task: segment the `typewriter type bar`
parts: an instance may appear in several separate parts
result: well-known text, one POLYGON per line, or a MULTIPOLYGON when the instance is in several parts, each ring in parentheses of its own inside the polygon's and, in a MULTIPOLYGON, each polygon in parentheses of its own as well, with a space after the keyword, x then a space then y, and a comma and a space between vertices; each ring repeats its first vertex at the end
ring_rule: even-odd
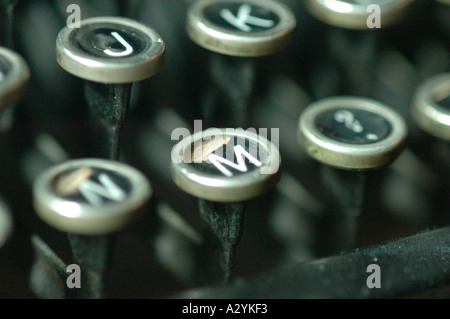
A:
POLYGON ((128 113, 132 84, 155 75, 162 67, 164 60, 165 44, 160 35, 154 30, 136 21, 124 18, 114 17, 98 17, 83 20, 79 29, 65 27, 60 33, 56 42, 57 58, 58 63, 68 72, 85 80, 85 96, 91 112, 106 132, 109 140, 109 159, 116 160, 120 159, 120 135, 128 113))
POLYGON ((333 95, 347 94, 354 95, 369 96, 373 80, 370 76, 374 73, 376 57, 380 43, 380 30, 384 30, 400 23, 408 14, 414 1, 410 0, 392 1, 363 1, 341 0, 335 1, 313 0, 306 0, 304 4, 309 13, 322 23, 326 24, 324 42, 326 54, 323 62, 330 65, 330 71, 337 66, 339 74, 339 82, 334 89, 333 95))
POLYGON ((187 137, 175 146, 172 152, 172 175, 175 182, 181 189, 189 194, 199 198, 200 213, 203 219, 210 228, 219 245, 220 253, 214 252, 218 247, 213 247, 212 252, 205 251, 212 254, 213 258, 206 256, 206 260, 201 260, 199 265, 206 265, 209 269, 202 269, 203 277, 210 276, 209 282, 226 282, 231 279, 232 273, 234 252, 242 233, 244 209, 246 201, 269 192, 278 182, 280 174, 279 168, 281 159, 279 152, 275 145, 263 137, 249 131, 226 129, 210 129, 187 137), (217 267, 214 258, 217 254, 221 259, 217 267))
POLYGON ((2 30, 7 30, 1 33, 0 38, 0 45, 13 49, 14 45, 14 11, 18 0, 2 0, 0 3, 1 26, 2 30))
POLYGON ((370 99, 355 97, 333 97, 317 101, 308 106, 300 116, 299 123, 298 139, 300 144, 311 157, 324 164, 322 172, 325 184, 332 193, 336 207, 330 212, 330 222, 328 230, 331 245, 336 245, 329 253, 354 248, 355 242, 356 218, 360 215, 364 196, 366 170, 375 169, 390 165, 403 150, 407 133, 407 126, 403 119, 386 105, 370 99))
POLYGON ((254 89, 257 73, 257 58, 274 54, 285 48, 289 43, 297 22, 292 11, 286 6, 280 3, 266 0, 240 0, 222 1, 200 0, 191 5, 188 12, 186 22, 186 31, 191 40, 204 49, 211 51, 209 57, 211 81, 213 85, 205 94, 202 103, 203 116, 209 126, 220 127, 232 127, 245 126, 247 121, 247 111, 254 89))
POLYGON ((96 159, 84 159, 65 162, 48 170, 38 177, 33 187, 34 206, 39 217, 51 226, 61 231, 67 232, 75 261, 85 273, 86 287, 81 294, 81 298, 104 298, 103 283, 110 260, 114 234, 126 228, 146 213, 146 205, 150 198, 152 192, 151 187, 145 176, 135 169, 127 165, 112 161, 96 159))

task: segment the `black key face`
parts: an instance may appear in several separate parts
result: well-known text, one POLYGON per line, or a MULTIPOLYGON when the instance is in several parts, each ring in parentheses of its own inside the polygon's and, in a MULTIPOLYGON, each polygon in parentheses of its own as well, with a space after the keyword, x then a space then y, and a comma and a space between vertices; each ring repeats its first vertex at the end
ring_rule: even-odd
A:
POLYGON ((126 26, 109 23, 98 23, 86 25, 71 34, 71 40, 74 45, 83 51, 96 57, 103 58, 126 58, 138 55, 147 50, 152 44, 152 42, 150 38, 137 29, 126 26))
POLYGON ((5 81, 11 69, 11 64, 5 57, 0 55, 0 83, 5 81))
POLYGON ((439 106, 448 111, 450 111, 450 94, 445 97, 440 99, 437 101, 436 102, 439 106))
POLYGON ((97 207, 114 202, 121 202, 127 199, 132 189, 131 181, 127 178, 112 171, 104 169, 88 167, 83 167, 69 170, 55 177, 53 184, 53 190, 56 195, 66 200, 82 204, 91 205, 97 207))
POLYGON ((348 108, 343 108, 341 109, 328 110, 316 117, 315 124, 318 130, 327 137, 340 142, 359 145, 376 143, 383 140, 389 136, 393 129, 391 124, 383 117, 375 113, 367 111, 348 108))
POLYGON ((222 137, 195 143, 191 146, 191 151, 184 154, 191 154, 190 165, 200 172, 206 173, 214 175, 232 177, 251 172, 256 170, 267 162, 268 153, 264 148, 255 141, 235 136, 222 137))
POLYGON ((204 9, 204 17, 216 26, 236 32, 236 31, 240 31, 248 33, 251 32, 259 32, 269 30, 277 26, 280 21, 280 17, 275 12, 256 5, 243 3, 238 3, 216 2, 204 9))

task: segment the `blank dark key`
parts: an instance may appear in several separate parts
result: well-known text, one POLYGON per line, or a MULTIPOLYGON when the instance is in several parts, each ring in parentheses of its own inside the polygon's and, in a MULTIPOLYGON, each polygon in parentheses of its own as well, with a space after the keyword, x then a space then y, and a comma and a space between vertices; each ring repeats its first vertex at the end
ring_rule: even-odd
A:
POLYGON ((277 147, 265 138, 249 131, 224 129, 214 129, 194 134, 184 139, 175 146, 172 152, 172 175, 175 182, 181 189, 189 194, 199 198, 200 214, 212 231, 213 239, 204 241, 212 246, 218 240, 218 247, 212 247, 212 252, 206 250, 205 254, 211 254, 200 261, 203 279, 207 282, 225 282, 231 279, 235 248, 242 234, 243 218, 245 207, 247 201, 268 192, 277 184, 280 174, 279 168, 281 159, 277 147), (220 249, 218 254, 214 249, 220 249))
POLYGON ((159 72, 164 62, 165 44, 160 35, 154 30, 134 20, 116 17, 99 17, 83 20, 79 29, 73 29, 66 27, 59 33, 56 44, 57 58, 58 63, 68 72, 85 80, 85 94, 91 112, 103 126, 106 131, 109 141, 109 158, 115 160, 119 159, 120 134, 128 113, 132 83, 149 78, 159 72))
POLYGON ((67 232, 72 249, 76 264, 80 266, 84 274, 86 288, 82 291, 81 298, 104 298, 104 277, 109 263, 113 240, 113 234, 125 229, 138 220, 146 211, 146 205, 150 198, 152 192, 151 187, 145 176, 135 169, 122 163, 97 159, 83 159, 69 161, 49 169, 40 175, 33 185, 34 206, 38 215, 42 220, 58 230, 67 232))
POLYGON ((407 134, 407 128, 403 119, 386 105, 370 99, 355 97, 333 97, 317 101, 307 107, 300 117, 298 136, 300 144, 311 157, 324 164, 321 177, 333 196, 337 209, 331 209, 329 217, 328 234, 333 251, 327 253, 353 248, 355 244, 355 225, 356 217, 360 215, 363 202, 366 177, 362 170, 377 169, 388 165, 402 152, 407 134))
POLYGON ((278 2, 263 0, 244 0, 222 1, 200 0, 191 5, 188 12, 186 22, 186 31, 192 41, 201 47, 210 51, 210 74, 213 86, 213 92, 205 93, 204 101, 202 107, 203 117, 211 121, 212 126, 220 127, 237 126, 245 126, 247 109, 252 95, 257 70, 255 58, 274 54, 285 48, 289 43, 296 24, 295 16, 288 7, 278 2))

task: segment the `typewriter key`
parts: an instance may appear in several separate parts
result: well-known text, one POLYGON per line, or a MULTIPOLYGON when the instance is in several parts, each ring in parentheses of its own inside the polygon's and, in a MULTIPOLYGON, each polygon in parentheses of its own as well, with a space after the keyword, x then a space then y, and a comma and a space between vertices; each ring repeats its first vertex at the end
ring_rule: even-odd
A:
MULTIPOLYGON (((306 0, 305 5, 310 14, 327 25, 324 42, 328 47, 324 53, 324 63, 329 63, 334 70, 338 66, 340 83, 334 87, 331 95, 338 95, 345 94, 363 96, 368 96, 375 67, 375 59, 381 35, 377 30, 382 30, 400 22, 407 14, 413 2, 412 0, 401 0, 397 1, 385 0, 378 1, 354 0, 339 0, 335 1, 319 0, 306 0)), ((326 78, 320 76, 317 83, 312 83, 313 87, 320 87, 334 85, 328 83, 324 83, 320 81, 330 81, 326 78)), ((321 98, 325 96, 317 96, 321 98)))
POLYGON ((405 122, 398 114, 383 104, 370 99, 355 97, 333 97, 318 101, 310 105, 301 115, 299 122, 299 140, 310 156, 323 163, 343 169, 370 169, 389 165, 402 150, 407 131, 405 122))
POLYGON ((404 17, 414 0, 384 0, 378 1, 356 0, 336 0, 331 1, 323 0, 306 0, 305 4, 310 13, 320 20, 328 24, 336 26, 340 28, 357 29, 363 30, 368 28, 368 21, 375 10, 373 9, 374 5, 380 8, 381 22, 380 28, 389 26, 396 23, 404 17))
POLYGON ((285 6, 277 2, 262 0, 224 0, 220 1, 202 0, 196 2, 190 9, 187 17, 186 28, 188 35, 194 42, 208 50, 227 55, 243 57, 254 57, 270 55, 279 51, 289 43, 291 35, 296 23, 293 13, 285 6))
POLYGON ((211 119, 212 125, 216 127, 245 126, 246 112, 254 85, 256 69, 255 58, 274 54, 285 48, 290 41, 292 33, 296 25, 295 16, 288 7, 278 2, 263 0, 224 0, 220 1, 200 0, 191 5, 187 15, 186 26, 186 31, 191 40, 203 48, 211 51, 210 60, 211 79, 214 86, 215 96, 210 92, 206 93, 203 109, 204 118, 211 119))
POLYGON ((83 298, 104 298, 104 277, 110 256, 112 243, 114 238, 113 234, 122 230, 140 218, 145 211, 146 204, 150 198, 152 192, 151 187, 145 176, 135 169, 122 163, 97 159, 83 159, 69 161, 49 169, 39 176, 33 186, 33 197, 35 210, 40 218, 54 228, 61 231, 68 232, 68 236, 75 262, 83 270, 86 289, 81 292, 83 298))
POLYGON ((364 98, 350 97, 333 97, 317 101, 306 108, 300 117, 298 135, 299 143, 312 158, 326 165, 322 166, 322 175, 325 184, 329 189, 338 208, 333 211, 328 217, 332 222, 329 232, 335 231, 340 238, 331 240, 335 250, 343 250, 353 248, 354 244, 355 220, 361 211, 364 194, 366 174, 360 170, 376 169, 389 165, 402 152, 407 134, 407 128, 403 119, 388 107, 376 101, 364 98))
POLYGON ((412 116, 416 123, 426 134, 424 142, 429 148, 429 152, 426 159, 439 173, 441 177, 434 185, 435 191, 431 217, 433 225, 447 225, 450 220, 448 191, 449 187, 449 182, 450 166, 448 161, 450 153, 450 148, 449 144, 450 138, 450 73, 440 73, 422 82, 417 88, 413 98, 411 110, 412 116))
POLYGON ((450 141, 450 73, 446 73, 442 74, 436 75, 431 78, 424 81, 417 89, 413 99, 412 108, 412 114, 415 121, 424 131, 431 135, 446 141, 450 141))
POLYGON ((213 270, 211 281, 225 282, 229 280, 232 272, 234 251, 242 232, 242 221, 246 201, 268 192, 276 185, 279 179, 280 154, 276 146, 265 138, 252 132, 232 129, 212 129, 196 133, 184 139, 173 148, 172 155, 172 175, 175 182, 181 189, 189 194, 199 198, 200 214, 213 232, 220 245, 222 260, 221 265, 223 272, 219 274, 213 270))
POLYGON ((22 98, 23 94, 30 77, 30 72, 27 64, 21 56, 7 48, 0 47, 0 111, 7 106, 12 106, 22 98))
POLYGON ((130 19, 115 17, 99 17, 83 20, 79 29, 66 27, 59 33, 56 44, 57 61, 66 71, 85 80, 85 94, 92 113, 98 117, 108 132, 110 143, 110 159, 117 160, 119 156, 119 144, 120 132, 128 112, 132 83, 149 78, 157 73, 161 68, 164 62, 165 44, 163 40, 156 31, 140 23, 130 19))
POLYGON ((13 221, 10 213, 9 210, 4 203, 0 200, 0 249, 5 245, 8 239, 11 235, 13 228, 13 221))
POLYGON ((30 77, 30 72, 27 64, 23 58, 15 52, 3 47, 0 47, 0 133, 3 132, 8 131, 12 125, 14 120, 14 110, 13 106, 20 101, 23 96, 30 77))
POLYGON ((35 182, 33 188, 35 207, 39 217, 58 230, 85 235, 102 235, 118 231, 134 221, 142 212, 142 208, 151 195, 151 188, 146 178, 141 173, 127 165, 112 161, 97 159, 84 159, 80 160, 72 160, 53 167, 39 176, 35 182))

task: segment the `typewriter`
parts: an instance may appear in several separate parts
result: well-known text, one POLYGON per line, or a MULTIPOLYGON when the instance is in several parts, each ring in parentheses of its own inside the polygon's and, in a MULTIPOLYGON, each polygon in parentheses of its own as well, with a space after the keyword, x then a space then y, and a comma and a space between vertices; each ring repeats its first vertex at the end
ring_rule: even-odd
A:
MULTIPOLYGON (((446 0, 0 0, 0 298, 5 299, 176 299, 183 300, 206 299, 289 299, 450 298, 450 266, 450 2, 446 0)), ((254 304, 246 310, 263 313, 268 309, 254 304)))

